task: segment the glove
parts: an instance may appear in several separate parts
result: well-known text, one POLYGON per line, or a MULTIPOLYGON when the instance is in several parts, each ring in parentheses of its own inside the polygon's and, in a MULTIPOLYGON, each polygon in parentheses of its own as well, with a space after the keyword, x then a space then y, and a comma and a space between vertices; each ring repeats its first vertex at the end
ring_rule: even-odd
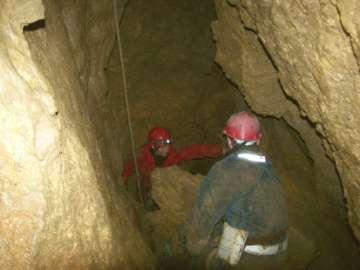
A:
POLYGON ((144 206, 145 210, 149 212, 150 211, 155 211, 160 210, 160 208, 158 204, 156 202, 151 196, 149 193, 146 197, 145 201, 144 202, 144 206))

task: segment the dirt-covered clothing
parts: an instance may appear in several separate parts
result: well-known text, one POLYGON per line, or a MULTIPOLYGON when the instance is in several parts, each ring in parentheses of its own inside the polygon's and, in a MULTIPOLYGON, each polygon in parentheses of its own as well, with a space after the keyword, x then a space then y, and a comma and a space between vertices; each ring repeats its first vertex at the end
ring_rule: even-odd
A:
POLYGON ((268 244, 275 241, 280 241, 288 226, 288 219, 286 201, 284 191, 280 181, 273 169, 273 166, 257 150, 257 146, 242 146, 234 149, 212 167, 199 189, 195 206, 191 216, 187 224, 187 248, 191 254, 200 254, 206 246, 215 227, 225 221, 233 227, 249 232, 248 241, 260 243, 264 241, 268 244))

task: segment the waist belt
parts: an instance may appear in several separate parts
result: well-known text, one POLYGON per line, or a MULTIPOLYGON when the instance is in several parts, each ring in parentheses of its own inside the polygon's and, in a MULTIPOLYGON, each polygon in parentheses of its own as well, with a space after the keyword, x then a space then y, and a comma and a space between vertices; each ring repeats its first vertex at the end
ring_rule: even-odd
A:
POLYGON ((244 251, 244 252, 249 254, 252 255, 273 255, 277 254, 282 251, 284 251, 286 250, 288 245, 288 241, 287 237, 281 242, 276 244, 270 245, 246 245, 244 251))

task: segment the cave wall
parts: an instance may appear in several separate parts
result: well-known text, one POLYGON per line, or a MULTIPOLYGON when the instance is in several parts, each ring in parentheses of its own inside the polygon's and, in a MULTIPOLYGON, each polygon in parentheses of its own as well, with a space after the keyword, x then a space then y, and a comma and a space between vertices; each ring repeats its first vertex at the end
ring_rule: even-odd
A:
POLYGON ((100 110, 103 103, 104 81, 99 73, 114 38, 111 14, 111 1, 50 1, 24 0, 20 1, 1 1, 0 30, 0 87, 0 114, 2 120, 0 142, 1 163, 0 246, 0 269, 153 269, 155 261, 139 230, 134 209, 128 203, 124 194, 118 191, 109 163, 106 158, 106 149, 101 140, 106 137, 103 121, 99 121, 103 115, 100 110), (22 27, 45 18, 45 27, 24 32, 22 27))
POLYGON ((260 114, 284 118, 288 124, 297 130, 309 149, 310 154, 320 174, 318 186, 319 194, 325 193, 329 200, 341 202, 341 192, 334 167, 327 157, 334 161, 341 179, 347 201, 349 219, 356 236, 360 238, 359 196, 359 182, 357 178, 359 171, 359 120, 357 116, 359 108, 359 99, 358 32, 358 21, 354 14, 359 8, 359 3, 355 1, 339 1, 335 4, 331 1, 291 1, 234 1, 216 1, 218 19, 212 24, 217 45, 217 53, 216 60, 223 68, 228 77, 238 85, 252 109, 260 114), (270 96, 272 102, 268 102, 270 96))
MULTIPOLYGON (((118 186, 122 157, 129 149, 122 99, 119 64, 114 39, 114 31, 111 1, 69 1, 32 0, 12 1, 7 0, 0 3, 0 114, 2 120, 0 142, 0 219, 0 269, 50 268, 55 269, 151 269, 156 261, 139 231, 136 213, 118 186), (46 19, 45 28, 23 33, 23 27, 40 19, 46 19)), ((327 1, 289 4, 285 1, 216 1, 218 19, 212 24, 217 44, 216 61, 221 64, 228 77, 238 86, 253 110, 261 114, 285 119, 300 135, 318 173, 313 177, 318 196, 324 196, 331 209, 341 209, 342 194, 334 166, 327 156, 336 162, 348 202, 350 222, 358 235, 359 218, 356 211, 359 201, 356 197, 359 187, 356 177, 359 151, 357 110, 358 98, 359 31, 356 16, 359 5, 354 1, 338 1, 335 5, 327 1)), ((175 131, 176 144, 180 146, 195 142, 219 142, 223 124, 230 113, 246 106, 212 61, 215 50, 211 42, 209 7, 205 1, 171 1, 157 0, 157 2, 143 1, 130 2, 122 26, 129 79, 130 98, 134 105, 133 111, 138 147, 144 142, 148 129, 155 124, 164 125, 175 131)), ((284 127, 277 127, 280 136, 284 127)), ((123 1, 119 1, 119 7, 123 8, 123 1)))

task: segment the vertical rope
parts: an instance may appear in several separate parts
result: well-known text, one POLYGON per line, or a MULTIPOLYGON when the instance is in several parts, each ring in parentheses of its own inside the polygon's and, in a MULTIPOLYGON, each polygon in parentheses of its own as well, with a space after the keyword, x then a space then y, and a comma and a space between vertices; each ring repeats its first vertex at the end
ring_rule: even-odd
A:
MULTIPOLYGON (((135 167, 136 176, 137 180, 137 185, 140 197, 141 204, 144 206, 144 204, 141 187, 140 182, 140 177, 138 165, 136 156, 135 147, 134 137, 133 132, 131 119, 131 115, 129 107, 128 97, 127 93, 128 91, 126 78, 124 60, 121 40, 120 33, 119 24, 120 24, 117 4, 117 0, 113 0, 114 18, 115 27, 116 31, 117 42, 119 53, 120 62, 121 66, 122 76, 124 95, 125 103, 127 114, 128 125, 129 129, 131 144, 133 159, 135 167)), ((124 6, 121 13, 121 18, 125 9, 125 4, 124 6)))

